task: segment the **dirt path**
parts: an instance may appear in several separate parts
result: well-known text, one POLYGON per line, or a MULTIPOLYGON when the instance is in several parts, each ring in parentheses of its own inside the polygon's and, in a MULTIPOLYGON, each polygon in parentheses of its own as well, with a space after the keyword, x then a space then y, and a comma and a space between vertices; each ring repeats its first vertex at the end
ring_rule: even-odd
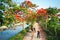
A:
POLYGON ((26 36, 25 36, 23 40, 46 40, 46 36, 44 32, 41 27, 40 27, 38 23, 34 23, 33 27, 37 30, 36 31, 33 36, 32 38, 32 32, 28 32, 26 36), (37 38, 37 31, 40 30, 40 38, 37 38))

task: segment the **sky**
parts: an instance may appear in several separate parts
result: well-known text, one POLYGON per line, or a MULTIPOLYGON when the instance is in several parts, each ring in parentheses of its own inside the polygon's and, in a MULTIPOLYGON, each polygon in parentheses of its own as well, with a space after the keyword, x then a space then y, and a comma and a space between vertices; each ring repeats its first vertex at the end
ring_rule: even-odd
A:
MULTIPOLYGON (((32 3, 38 5, 36 6, 40 6, 37 8, 44 8, 53 7, 60 8, 60 0, 30 0, 32 3)), ((18 4, 19 4, 24 1, 26 0, 12 0, 12 1, 17 3, 18 4)))

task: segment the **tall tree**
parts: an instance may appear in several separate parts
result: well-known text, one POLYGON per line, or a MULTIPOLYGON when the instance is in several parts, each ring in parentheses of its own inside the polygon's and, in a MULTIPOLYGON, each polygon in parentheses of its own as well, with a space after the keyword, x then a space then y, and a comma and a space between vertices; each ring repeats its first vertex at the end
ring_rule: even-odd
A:
POLYGON ((47 18, 48 23, 47 21, 48 29, 49 30, 54 34, 55 32, 55 37, 57 35, 56 30, 56 29, 58 25, 57 26, 58 19, 56 15, 58 13, 58 9, 57 8, 53 8, 49 7, 50 8, 47 8, 48 20, 47 18), (53 31, 52 32, 52 30, 53 30, 53 31))

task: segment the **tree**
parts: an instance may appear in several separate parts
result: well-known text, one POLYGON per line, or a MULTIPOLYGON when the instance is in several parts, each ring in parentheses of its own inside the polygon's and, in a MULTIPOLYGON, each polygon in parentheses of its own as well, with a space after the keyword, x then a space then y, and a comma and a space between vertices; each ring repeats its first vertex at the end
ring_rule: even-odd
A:
POLYGON ((46 20, 46 14, 47 16, 46 11, 46 9, 40 8, 42 9, 38 9, 37 12, 38 16, 37 17, 37 23, 38 21, 41 26, 46 26, 44 24, 46 20))
POLYGON ((55 32, 55 37, 57 35, 57 31, 56 31, 58 24, 57 26, 58 19, 56 15, 58 12, 57 8, 53 8, 49 7, 47 10, 48 18, 47 16, 48 20, 47 18, 48 23, 47 21, 48 30, 49 30, 54 34, 55 32), (50 20, 49 21, 49 19, 50 19, 50 20), (52 30, 53 30, 53 31, 52 32, 52 30))
POLYGON ((48 25, 46 26, 48 26, 48 30, 53 33, 53 35, 57 36, 57 30, 58 26, 57 22, 59 21, 57 17, 55 16, 54 16, 51 18, 52 19, 48 21, 48 25))
POLYGON ((12 2, 12 0, 0 0, 0 10, 3 10, 4 11, 6 7, 10 6, 12 2))
POLYGON ((9 10, 4 12, 4 17, 5 15, 3 22, 4 20, 4 25, 8 26, 9 25, 13 23, 14 20, 15 22, 15 19, 13 9, 9 9, 9 10))
POLYGON ((0 26, 2 26, 3 22, 3 14, 1 10, 0 12, 0 26))
POLYGON ((58 13, 58 9, 56 8, 52 8, 50 7, 46 9, 47 11, 48 16, 50 17, 57 14, 58 13))

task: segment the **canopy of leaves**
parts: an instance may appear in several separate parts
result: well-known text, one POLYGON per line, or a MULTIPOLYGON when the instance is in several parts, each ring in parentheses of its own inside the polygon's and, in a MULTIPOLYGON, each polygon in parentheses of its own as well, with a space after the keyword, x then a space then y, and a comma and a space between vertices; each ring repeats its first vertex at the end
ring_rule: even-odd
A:
POLYGON ((52 15, 51 14, 55 15, 57 12, 58 14, 58 12, 57 8, 52 8, 50 7, 46 9, 48 15, 52 15))

